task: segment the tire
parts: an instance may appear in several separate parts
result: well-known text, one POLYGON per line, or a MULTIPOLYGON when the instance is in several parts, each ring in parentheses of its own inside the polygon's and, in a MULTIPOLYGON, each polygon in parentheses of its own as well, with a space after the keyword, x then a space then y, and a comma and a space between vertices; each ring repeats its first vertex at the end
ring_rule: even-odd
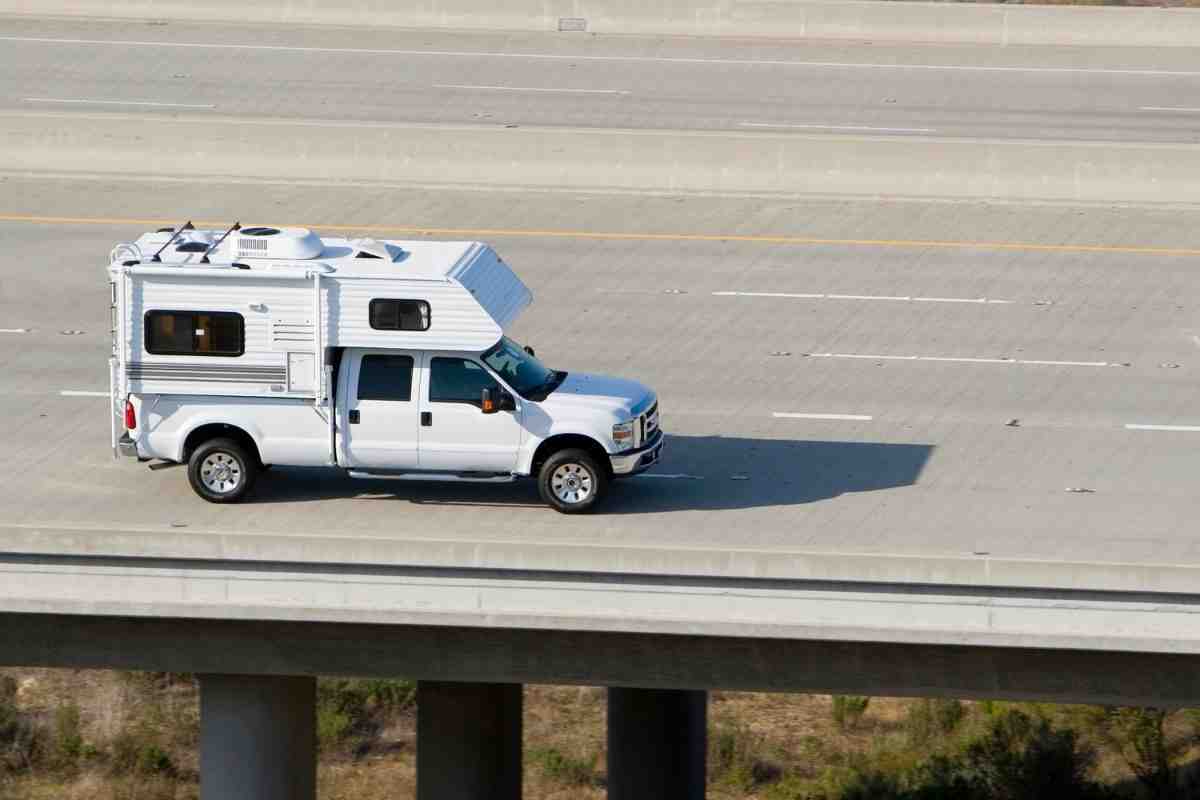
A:
POLYGON ((193 451, 188 463, 188 478, 193 489, 201 498, 213 503, 235 503, 241 501, 252 488, 259 471, 257 458, 248 454, 244 446, 235 440, 226 438, 216 438, 204 442, 193 451))
POLYGON ((539 492, 543 500, 554 509, 565 514, 585 513, 591 510, 607 491, 608 476, 590 453, 581 449, 564 449, 553 454, 543 464, 539 472, 538 482, 539 492))

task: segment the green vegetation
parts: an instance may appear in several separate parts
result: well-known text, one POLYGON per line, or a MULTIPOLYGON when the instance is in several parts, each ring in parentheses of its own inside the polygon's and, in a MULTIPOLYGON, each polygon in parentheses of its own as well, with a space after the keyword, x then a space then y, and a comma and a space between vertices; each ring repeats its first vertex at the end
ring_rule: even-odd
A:
POLYGON ((845 731, 856 728, 871 702, 869 697, 852 695, 833 695, 832 700, 832 718, 840 730, 845 731))
MULTIPOLYGON (((715 800, 1187 800, 1200 797, 1200 713, 1183 710, 848 696, 761 695, 717 692, 712 695, 708 763, 709 797, 715 800)), ((197 796, 198 692, 193 676, 162 673, 119 673, 40 670, 0 674, 0 798, 7 800, 194 800, 197 796)), ((416 690, 410 681, 335 679, 317 682, 321 800, 379 800, 412 796, 415 768, 416 690)), ((605 796, 604 691, 569 687, 526 688, 525 795, 529 800, 600 800, 605 796)))
POLYGON ((563 786, 570 787, 602 787, 604 783, 598 769, 600 753, 594 752, 585 757, 570 756, 553 747, 534 748, 526 754, 526 762, 539 770, 543 776, 563 786))

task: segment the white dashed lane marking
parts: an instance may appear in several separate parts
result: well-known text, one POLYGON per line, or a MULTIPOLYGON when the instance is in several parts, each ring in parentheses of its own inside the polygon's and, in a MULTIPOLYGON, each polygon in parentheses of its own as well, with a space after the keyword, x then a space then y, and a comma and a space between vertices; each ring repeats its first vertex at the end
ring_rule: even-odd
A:
POLYGON ((844 353, 805 353, 805 357, 814 358, 872 360, 930 362, 1024 365, 1064 366, 1077 367, 1107 367, 1124 365, 1113 362, 1021 359, 986 357, 978 357, 906 355, 856 354, 844 353))
POLYGON ((882 301, 975 304, 1014 304, 1013 300, 985 298, 962 298, 911 296, 889 296, 819 293, 750 292, 746 291, 713 291, 712 296, 787 299, 882 301))
POLYGON ((772 417, 780 419, 795 419, 818 420, 847 421, 872 421, 874 417, 867 415, 824 413, 784 412, 773 412, 772 417))

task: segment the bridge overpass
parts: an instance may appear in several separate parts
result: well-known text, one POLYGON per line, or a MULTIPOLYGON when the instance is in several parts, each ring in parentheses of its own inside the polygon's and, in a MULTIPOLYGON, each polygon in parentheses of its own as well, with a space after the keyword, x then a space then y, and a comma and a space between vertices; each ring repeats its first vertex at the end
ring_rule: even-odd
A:
MULTIPOLYGON (((702 796, 705 695, 708 690, 802 691, 1168 705, 1200 703, 1195 467, 1200 214, 1193 202, 1195 48, 946 47, 818 42, 633 38, 290 27, 261 28, 176 19, 132 40, 127 22, 1 16, 0 235, 11 265, 0 284, 0 394, 8 457, 0 462, 0 664, 182 671, 201 675, 203 798, 312 798, 315 675, 400 676, 419 680, 419 797, 510 798, 520 794, 520 684, 546 682, 610 686, 609 794, 616 799, 702 796), (247 506, 211 507, 193 497, 179 471, 110 461, 105 404, 108 329, 104 258, 113 243, 185 219, 232 222, 232 218, 381 236, 489 239, 539 296, 516 334, 555 367, 630 375, 660 391, 671 455, 652 475, 620 485, 600 515, 570 520, 543 509, 530 487, 455 487, 353 482, 325 471, 273 469, 247 506)), ((1171 11, 1140 33, 1160 45, 1182 31, 1171 11)), ((921 13, 967 15, 997 29, 993 12, 932 4, 921 13)))

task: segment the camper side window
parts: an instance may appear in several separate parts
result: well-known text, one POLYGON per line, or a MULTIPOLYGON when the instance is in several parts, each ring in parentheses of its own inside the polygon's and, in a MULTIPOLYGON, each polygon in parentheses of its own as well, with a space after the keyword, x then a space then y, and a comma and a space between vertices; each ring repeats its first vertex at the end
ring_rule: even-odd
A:
POLYGON ((236 357, 244 353, 244 318, 240 314, 229 312, 181 311, 156 311, 146 312, 144 324, 146 347, 147 352, 157 355, 190 355, 236 357))
POLYGON ((428 302, 420 300, 396 299, 372 299, 369 305, 369 320, 371 328, 378 330, 413 331, 425 331, 429 329, 431 320, 430 306, 428 302))

